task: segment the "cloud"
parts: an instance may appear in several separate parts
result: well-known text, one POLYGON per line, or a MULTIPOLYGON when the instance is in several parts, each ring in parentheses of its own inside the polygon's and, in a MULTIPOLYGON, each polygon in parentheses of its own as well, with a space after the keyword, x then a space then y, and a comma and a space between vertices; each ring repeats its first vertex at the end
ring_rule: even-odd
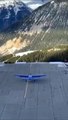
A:
POLYGON ((22 0, 23 2, 27 4, 30 8, 35 9, 43 4, 42 0, 22 0))
POLYGON ((32 0, 21 0, 25 3, 33 2, 32 1, 32 0))
POLYGON ((43 4, 48 1, 50 0, 22 0, 23 2, 27 4, 30 8, 35 9, 43 4))
POLYGON ((42 5, 43 4, 30 4, 29 7, 33 9, 35 9, 42 5))

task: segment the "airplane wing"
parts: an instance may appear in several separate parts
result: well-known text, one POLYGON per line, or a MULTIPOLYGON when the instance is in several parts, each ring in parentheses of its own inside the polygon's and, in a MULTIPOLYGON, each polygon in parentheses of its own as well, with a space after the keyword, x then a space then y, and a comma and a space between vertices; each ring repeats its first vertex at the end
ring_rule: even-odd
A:
POLYGON ((35 78, 44 77, 47 75, 34 75, 31 77, 35 78))
POLYGON ((28 78, 28 75, 24 75, 18 74, 15 76, 23 78, 28 78))
POLYGON ((27 80, 31 80, 38 79, 39 78, 47 76, 45 75, 25 75, 17 74, 16 76, 23 79, 27 80))

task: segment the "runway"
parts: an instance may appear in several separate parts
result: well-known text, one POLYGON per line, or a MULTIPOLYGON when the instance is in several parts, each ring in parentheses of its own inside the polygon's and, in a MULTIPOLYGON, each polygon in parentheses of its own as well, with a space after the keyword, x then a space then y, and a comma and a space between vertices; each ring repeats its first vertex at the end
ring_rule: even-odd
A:
POLYGON ((0 65, 0 120, 68 120, 68 68, 59 66, 57 64, 41 63, 24 63, 22 64, 12 64, 0 65), (36 81, 30 81, 28 82, 19 78, 18 79, 15 75, 17 74, 31 74, 35 75, 40 74, 46 74, 46 77, 36 81))

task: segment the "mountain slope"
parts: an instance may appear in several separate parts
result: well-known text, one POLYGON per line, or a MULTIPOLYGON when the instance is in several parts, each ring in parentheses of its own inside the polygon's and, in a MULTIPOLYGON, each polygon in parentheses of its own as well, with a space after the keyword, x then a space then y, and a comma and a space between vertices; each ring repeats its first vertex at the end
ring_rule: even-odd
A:
POLYGON ((35 10, 32 15, 31 15, 29 19, 27 19, 25 23, 22 25, 21 29, 26 31, 27 30, 35 30, 38 29, 36 30, 43 29, 45 30, 49 28, 55 29, 59 29, 57 28, 61 29, 64 28, 68 28, 68 1, 63 0, 59 2, 56 0, 57 1, 53 1, 49 2, 35 10))
POLYGON ((32 10, 25 5, 21 0, 15 0, 17 1, 14 0, 10 1, 4 0, 6 1, 0 1, 0 31, 3 31, 14 24, 17 23, 22 20, 23 22, 23 18, 24 18, 30 15, 32 11, 32 10))

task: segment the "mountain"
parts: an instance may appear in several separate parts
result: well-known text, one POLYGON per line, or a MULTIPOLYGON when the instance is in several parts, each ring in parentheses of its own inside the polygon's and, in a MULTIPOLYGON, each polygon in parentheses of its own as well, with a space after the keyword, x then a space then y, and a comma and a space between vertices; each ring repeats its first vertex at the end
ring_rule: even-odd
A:
POLYGON ((42 29, 43 30, 52 29, 50 28, 55 29, 63 29, 61 28, 65 29, 63 28, 68 28, 68 1, 66 0, 53 0, 55 1, 51 1, 42 6, 35 10, 31 16, 30 15, 29 19, 27 19, 25 23, 21 26, 21 29, 26 31, 29 30, 37 30, 42 29))
MULTIPOLYGON (((41 6, 32 12, 32 13, 29 17, 24 20, 24 24, 23 22, 20 22, 20 26, 12 33, 13 32, 8 33, 10 32, 5 33, 5 32, 0 34, 0 45, 1 45, 0 49, 0 53, 2 54, 20 52, 24 51, 37 50, 44 50, 48 48, 53 48, 53 46, 55 51, 56 46, 63 46, 68 45, 68 1, 64 0, 53 0, 55 1, 51 1, 41 6)), ((59 51, 59 48, 58 49, 59 51)))
POLYGON ((15 24, 22 20, 23 22, 23 18, 27 17, 31 14, 32 10, 25 5, 21 0, 13 0, 11 1, 7 0, 9 1, 6 0, 2 1, 4 0, 0 1, 0 32, 3 31, 9 27, 10 27, 15 24))

